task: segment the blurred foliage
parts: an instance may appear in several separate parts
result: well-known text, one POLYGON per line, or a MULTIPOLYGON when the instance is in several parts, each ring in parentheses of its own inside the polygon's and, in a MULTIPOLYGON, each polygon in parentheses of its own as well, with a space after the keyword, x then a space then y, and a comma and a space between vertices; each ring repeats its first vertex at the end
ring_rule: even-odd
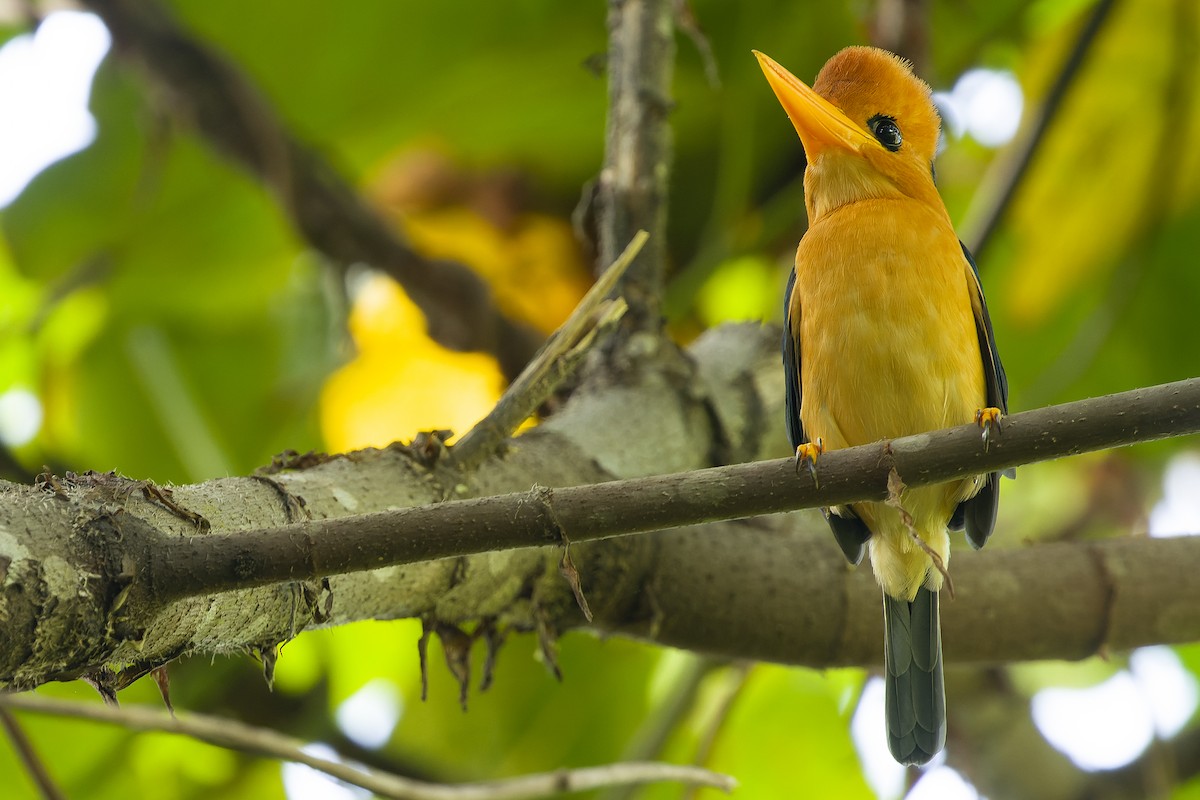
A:
MULTIPOLYGON (((427 257, 467 263, 489 282, 495 301, 504 313, 548 335, 563 322, 587 289, 591 278, 567 220, 523 209, 524 177, 508 170, 471 175, 434 150, 410 149, 384 164, 377 179, 365 191, 393 218, 408 240, 427 257)), ((422 314, 391 279, 376 275, 355 282, 354 301, 348 324, 355 350, 355 358, 330 378, 322 395, 321 418, 326 447, 335 451, 383 445, 421 430, 446 429, 463 434, 494 405, 505 385, 494 358, 478 353, 454 353, 427 337, 422 314)))
MULTIPOLYGON (((424 322, 396 285, 359 267, 339 275, 303 246, 272 195, 205 146, 126 66, 109 59, 96 77, 91 106, 100 128, 94 145, 46 169, 0 217, 0 389, 31 388, 46 408, 40 435, 14 452, 24 469, 112 469, 165 482, 247 473, 284 448, 336 450, 386 442, 432 428, 467 429, 504 388, 491 358, 446 352, 424 336, 424 322)), ((571 233, 570 214, 603 159, 605 5, 526 0, 504 3, 371 0, 355 4, 172 0, 183 23, 245 70, 295 133, 321 150, 427 256, 462 260, 486 278, 504 310, 543 332, 553 330, 587 286, 588 262, 571 233)), ((981 266, 1017 409, 1181 378, 1198 373, 1192 307, 1200 289, 1194 254, 1200 247, 1200 153, 1196 141, 1200 27, 1192 0, 1119 2, 1062 107, 981 266)), ((221 713, 337 745, 367 763, 434 779, 472 779, 616 760, 667 711, 667 697, 699 657, 575 634, 562 642, 563 684, 532 662, 533 642, 518 637, 503 648, 493 688, 462 714, 435 641, 429 702, 419 703, 415 623, 394 621, 309 633, 284 647, 273 694, 249 659, 183 662, 172 670, 176 706, 221 713), (380 676, 399 689, 404 707, 391 741, 379 750, 358 749, 332 721, 338 704, 380 676)), ((806 79, 840 46, 868 39, 870 3, 692 2, 721 79, 710 83, 701 53, 681 34, 675 81, 668 314, 681 340, 726 319, 778 319, 782 285, 803 224, 802 151, 748 51, 760 48, 806 79)), ((740 777, 743 797, 871 797, 849 730, 864 672, 713 665, 705 669, 694 699, 663 745, 663 756, 689 762, 704 747, 709 765, 740 777)), ((20 719, 67 794, 82 797, 281 797, 280 766, 176 738, 35 717, 20 719)), ((1037 540, 1144 532, 1163 461, 1188 443, 1171 443, 1029 467, 1006 489, 997 547, 1037 540)), ((926 76, 941 91, 972 65, 1012 69, 1033 105, 1043 96, 1095 0, 1002 0, 982 5, 933 0, 926 76)), ((937 166, 942 189, 956 221, 983 205, 1009 155, 953 139, 937 166)), ((1117 666, 1090 664, 1077 669, 1025 667, 1015 675, 1021 689, 1102 681, 1117 666)), ((35 796, 10 747, 0 746, 8 797, 35 796)), ((123 694, 124 702, 158 702, 144 681, 123 694)), ((72 683, 42 691, 86 698, 87 687, 72 683)), ((1180 649, 1187 670, 1200 675, 1195 647, 1180 649)), ((679 797, 679 788, 655 787, 640 797, 679 797)), ((1200 797, 1195 779, 1175 797, 1200 797)), ((20 31, 0 25, 0 42, 20 31)))

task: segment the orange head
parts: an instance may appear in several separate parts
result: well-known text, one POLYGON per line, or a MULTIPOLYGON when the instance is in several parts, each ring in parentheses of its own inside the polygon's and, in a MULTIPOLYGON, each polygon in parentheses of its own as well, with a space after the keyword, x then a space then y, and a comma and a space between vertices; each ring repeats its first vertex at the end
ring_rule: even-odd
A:
POLYGON ((945 210, 933 181, 932 168, 941 124, 927 84, 914 75, 908 62, 886 51, 869 47, 855 46, 842 49, 824 65, 811 89, 765 54, 754 51, 769 82, 800 136, 809 162, 805 177, 805 194, 810 226, 825 214, 841 206, 868 199, 906 196, 945 210))

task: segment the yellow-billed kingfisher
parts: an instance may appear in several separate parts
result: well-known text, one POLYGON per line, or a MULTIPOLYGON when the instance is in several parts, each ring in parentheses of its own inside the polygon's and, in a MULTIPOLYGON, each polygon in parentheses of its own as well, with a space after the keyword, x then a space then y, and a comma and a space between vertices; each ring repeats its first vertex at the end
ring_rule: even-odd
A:
MULTIPOLYGON (((835 54, 820 71, 811 89, 765 54, 754 54, 799 135, 807 158, 804 186, 808 228, 799 244, 786 294, 783 354, 786 382, 786 425, 796 456, 814 468, 821 452, 975 422, 989 435, 1007 411, 1007 387, 976 265, 957 235, 934 182, 933 165, 941 124, 928 87, 902 58, 873 47, 849 47, 835 54)), ((863 502, 823 510, 843 554, 856 565, 867 551, 884 596, 887 743, 897 762, 924 764, 945 746, 946 732, 939 598, 950 557, 949 529, 962 530, 973 547, 982 547, 992 532, 997 512, 999 473, 901 491, 897 503, 863 502)))

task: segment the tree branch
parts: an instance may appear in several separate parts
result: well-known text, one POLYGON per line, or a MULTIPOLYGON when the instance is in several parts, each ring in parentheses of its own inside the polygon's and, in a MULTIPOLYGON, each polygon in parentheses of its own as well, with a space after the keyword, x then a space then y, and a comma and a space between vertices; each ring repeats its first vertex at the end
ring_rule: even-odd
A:
POLYGON ((528 775, 492 781, 462 784, 441 784, 419 781, 353 764, 334 761, 309 754, 302 742, 269 729, 249 726, 232 719, 191 713, 178 717, 154 709, 132 706, 118 707, 70 702, 28 694, 23 696, 0 695, 0 707, 121 725, 129 729, 180 734, 220 747, 302 764, 383 797, 399 800, 508 800, 556 796, 562 793, 622 785, 673 782, 704 785, 729 792, 737 786, 731 777, 697 767, 647 762, 630 762, 580 769, 562 769, 551 773, 528 775))
POLYGON ((342 268, 355 263, 368 264, 391 275, 425 314, 431 337, 453 350, 477 350, 495 355, 505 375, 515 377, 538 347, 539 337, 530 329, 503 316, 493 304, 488 286, 465 266, 450 262, 431 262, 412 251, 393 228, 376 214, 325 160, 292 136, 263 96, 236 67, 191 37, 154 0, 84 0, 84 5, 99 15, 112 33, 117 53, 144 66, 145 77, 170 95, 172 113, 193 125, 215 148, 259 178, 273 192, 303 238, 342 268))
MULTIPOLYGON (((466 476, 433 451, 399 446, 332 457, 292 455, 256 479, 228 479, 163 491, 143 483, 95 473, 61 481, 46 475, 36 488, 0 483, 0 685, 19 689, 86 674, 113 690, 184 653, 274 652, 275 646, 308 627, 372 618, 421 617, 449 630, 464 624, 499 624, 516 631, 540 630, 543 642, 584 623, 571 590, 557 573, 565 530, 597 627, 721 656, 826 666, 877 663, 881 639, 877 588, 867 571, 849 572, 817 513, 801 513, 685 528, 655 535, 584 541, 626 527, 646 527, 878 495, 886 474, 881 447, 830 453, 822 461, 818 492, 788 459, 589 488, 606 477, 641 474, 649 463, 698 467, 711 445, 716 419, 731 451, 754 457, 787 451, 775 421, 782 412, 775 333, 756 326, 730 326, 708 333, 690 349, 697 380, 684 391, 663 386, 657 373, 645 372, 641 384, 589 388, 482 468, 466 476), (362 557, 377 564, 535 542, 551 545, 428 561, 306 582, 295 577, 331 573, 362 557), (238 589, 171 601, 201 588, 180 564, 205 570, 200 555, 231 558, 218 582, 238 589), (490 498, 406 511, 408 520, 441 518, 446 527, 421 531, 366 512, 429 504, 464 495, 490 498), (298 512, 327 528, 283 528, 258 540, 244 531, 277 528, 298 512), (292 581, 248 589, 240 583, 264 580, 278 562, 292 581), (497 497, 537 482, 580 487, 546 492, 497 497), (501 511, 498 516, 456 517, 465 509, 501 511)), ((1190 577, 1200 564, 1200 540, 1122 540, 956 554, 953 565, 960 599, 943 607, 948 659, 989 661, 1082 657, 1100 649, 1200 639, 1200 586, 1190 577)), ((896 468, 911 485, 1020 462, 1196 429, 1196 381, 1013 416, 985 454, 976 428, 949 430, 891 444, 896 468)))
POLYGON ((191 537, 156 551, 140 571, 150 593, 169 599, 293 580, 310 580, 341 573, 521 547, 553 545, 743 517, 887 498, 889 476, 894 470, 909 487, 929 485, 1024 464, 1200 431, 1200 378, 1019 413, 1005 418, 1001 434, 986 444, 974 424, 827 453, 818 462, 819 486, 808 475, 799 475, 791 458, 552 490, 538 485, 526 492, 294 524, 270 530, 248 530, 219 536, 191 537))
POLYGON ((609 0, 609 50, 608 55, 609 97, 604 164, 597 185, 600 265, 611 264, 638 230, 647 230, 651 238, 620 284, 619 292, 629 305, 628 329, 659 334, 662 326, 660 304, 666 260, 666 210, 671 158, 671 130, 667 120, 671 105, 671 81, 674 58, 674 8, 671 0, 609 0))

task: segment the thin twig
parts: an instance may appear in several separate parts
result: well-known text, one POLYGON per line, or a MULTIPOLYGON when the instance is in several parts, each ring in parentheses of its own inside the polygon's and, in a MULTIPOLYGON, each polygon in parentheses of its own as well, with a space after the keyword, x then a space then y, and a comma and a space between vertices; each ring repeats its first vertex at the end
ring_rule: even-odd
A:
POLYGON ((472 470, 497 451, 505 441, 575 370, 596 340, 598 332, 616 322, 624 314, 625 306, 621 300, 608 300, 609 296, 650 236, 644 231, 638 231, 622 253, 599 278, 579 303, 570 316, 551 337, 506 391, 489 414, 469 431, 450 451, 455 464, 464 471, 472 470))
POLYGON ((998 181, 999 185, 994 189, 980 191, 977 196, 983 207, 978 213, 973 209, 962 226, 962 238, 974 255, 977 262, 984 263, 984 254, 1001 219, 1009 207, 1047 132, 1061 109, 1063 102, 1080 70, 1090 49, 1115 6, 1115 0, 1099 0, 1093 9, 1041 105, 1033 117, 1033 124, 997 166, 996 179, 985 181, 985 187, 998 181))
POLYGON ((195 714, 173 717, 155 709, 133 706, 117 708, 72 702, 30 694, 0 696, 0 705, 33 713, 46 714, 120 725, 133 730, 162 732, 183 735, 224 748, 302 764, 384 797, 402 800, 500 800, 540 797, 630 783, 676 782, 709 786, 729 792, 737 785, 733 778, 696 767, 658 763, 633 762, 531 775, 485 782, 457 784, 438 784, 415 780, 373 770, 361 765, 340 762, 313 756, 304 750, 305 743, 269 729, 250 726, 231 719, 195 714))
POLYGON ((25 768, 44 800, 66 800, 66 796, 60 790, 47 770, 40 756, 15 717, 7 708, 0 707, 0 722, 12 744, 20 761, 25 768))
POLYGON ((689 0, 675 0, 675 17, 676 25, 691 41, 701 59, 706 79, 710 89, 720 89, 721 83, 719 67, 709 39, 701 27, 689 0))

